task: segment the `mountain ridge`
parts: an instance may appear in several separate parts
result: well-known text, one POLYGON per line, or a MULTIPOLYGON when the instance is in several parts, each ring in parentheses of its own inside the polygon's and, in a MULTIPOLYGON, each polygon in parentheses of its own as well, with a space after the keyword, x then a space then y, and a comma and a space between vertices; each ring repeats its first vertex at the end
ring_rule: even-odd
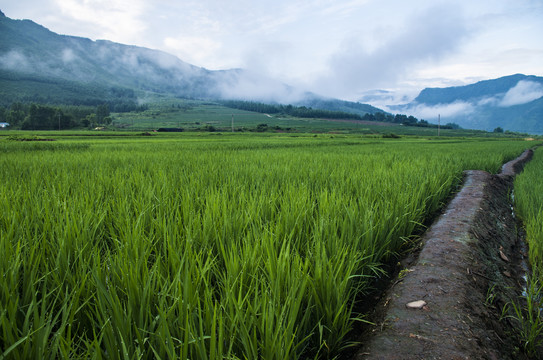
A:
MULTIPOLYGON (((326 97, 300 90, 283 83, 243 69, 210 70, 187 63, 171 54, 165 52, 132 45, 125 45, 106 40, 93 40, 82 37, 56 34, 45 27, 30 20, 12 20, 0 11, 0 105, 7 106, 16 101, 29 102, 58 103, 94 105, 106 102, 116 103, 120 109, 134 108, 149 93, 165 94, 169 96, 192 99, 217 100, 244 100, 276 104, 289 104, 333 111, 342 111, 363 115, 385 111, 366 103, 345 101, 326 97)), ((440 114, 443 122, 455 123, 465 128, 492 131, 498 127, 516 132, 543 133, 543 78, 534 75, 514 74, 495 79, 485 80, 472 84, 453 87, 423 89, 412 102, 402 105, 388 106, 392 111, 412 115, 422 119, 432 119, 440 114)))
POLYGON ((69 103, 76 103, 82 97, 85 103, 96 103, 111 93, 127 93, 134 91, 134 96, 128 97, 128 101, 138 101, 137 95, 147 92, 171 95, 177 97, 200 99, 239 99, 277 103, 289 103, 299 106, 318 106, 326 110, 335 110, 340 107, 347 111, 361 115, 383 111, 370 105, 325 98, 309 92, 304 92, 274 80, 240 69, 214 71, 193 65, 165 52, 132 45, 125 45, 106 40, 92 40, 88 38, 57 34, 30 20, 14 20, 4 15, 0 19, 0 81, 4 85, 0 95, 5 106, 14 101, 27 101, 32 98, 49 102, 58 102, 67 97, 69 103), (45 84, 51 84, 51 91, 47 91, 45 84), (71 96, 65 88, 73 89, 71 96), (27 83, 19 83, 23 77, 27 83))
POLYGON ((414 100, 407 104, 390 106, 393 110, 409 113, 421 118, 436 117, 440 114, 443 121, 456 123, 465 128, 490 131, 500 128, 511 131, 526 133, 543 134, 543 77, 520 74, 514 74, 494 79, 484 80, 469 85, 439 88, 424 88, 414 100))
POLYGON ((522 80, 529 81, 538 81, 538 77, 531 75, 516 74, 505 76, 495 79, 483 80, 469 85, 440 88, 424 88, 414 100, 413 102, 430 104, 445 103, 449 103, 460 100, 464 100, 494 96, 501 93, 505 94, 509 90, 522 80))

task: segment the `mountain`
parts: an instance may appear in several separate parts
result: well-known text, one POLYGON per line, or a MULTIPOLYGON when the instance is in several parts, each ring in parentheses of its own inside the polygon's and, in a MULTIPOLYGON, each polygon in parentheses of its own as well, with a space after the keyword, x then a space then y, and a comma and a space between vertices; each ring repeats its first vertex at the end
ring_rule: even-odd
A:
MULTIPOLYGON (((126 89, 164 93, 170 93, 177 96, 204 97, 212 95, 217 83, 212 72, 186 63, 167 53, 134 46, 128 46, 107 41, 94 41, 84 38, 59 35, 29 20, 13 20, 1 15, 0 20, 0 79, 9 83, 25 81, 27 88, 35 85, 39 95, 52 96, 51 92, 43 94, 43 84, 51 84, 58 89, 71 88, 76 91, 75 98, 79 95, 99 97, 110 93, 112 89, 122 90, 126 89)), ((13 83, 9 88, 13 90, 13 83)))
POLYGON ((476 129, 491 131, 499 127, 503 129, 512 131, 539 134, 543 134, 543 77, 516 74, 495 79, 482 81, 464 86, 441 88, 426 88, 409 104, 394 107, 395 110, 410 113, 420 117, 430 116, 436 118, 440 113, 442 121, 456 123, 465 128, 476 129))
POLYGON ((237 99, 276 103, 287 103, 335 111, 339 110, 353 112, 363 115, 368 112, 373 113, 381 110, 368 105, 323 98, 311 93, 304 92, 272 79, 240 69, 213 71, 189 64, 165 52, 134 46, 125 45, 103 40, 94 41, 84 38, 57 34, 30 20, 14 20, 7 17, 0 10, 0 105, 6 106, 16 101, 73 104, 98 104, 107 101, 111 103, 135 103, 147 93, 156 93, 185 98, 210 99, 237 99))

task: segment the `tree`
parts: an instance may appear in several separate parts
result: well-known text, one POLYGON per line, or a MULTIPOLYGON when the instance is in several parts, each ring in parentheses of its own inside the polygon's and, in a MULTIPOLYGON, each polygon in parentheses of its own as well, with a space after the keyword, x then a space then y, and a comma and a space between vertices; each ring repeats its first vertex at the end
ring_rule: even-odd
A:
POLYGON ((502 133, 504 132, 503 128, 499 127, 497 127, 492 131, 495 133, 502 133))
POLYGON ((104 118, 109 117, 110 115, 110 109, 108 104, 101 104, 103 105, 98 105, 96 110, 97 122, 101 124, 104 122, 104 118))
POLYGON ((86 116, 82 121, 82 125, 86 127, 94 127, 96 123, 96 114, 93 113, 86 116))
POLYGON ((418 123, 419 126, 424 127, 428 127, 430 125, 429 122, 423 119, 421 119, 418 123))
POLYGON ((418 119, 412 116, 408 116, 410 117, 406 117, 405 121, 401 123, 404 125, 409 126, 413 126, 417 125, 418 119))
POLYGON ((398 123, 400 124, 406 122, 407 122, 407 116, 402 114, 396 114, 393 121, 394 123, 398 123))
POLYGON ((21 129, 26 130, 39 130, 54 129, 53 121, 53 117, 55 113, 55 109, 44 106, 32 104, 29 109, 28 115, 26 117, 21 126, 21 129))
POLYGON ((459 125, 455 123, 450 122, 446 124, 445 123, 445 127, 449 128, 450 129, 461 129, 460 125, 459 125))
POLYGON ((52 120, 54 130, 55 129, 67 129, 71 128, 75 125, 74 124, 72 120, 72 116, 65 114, 62 109, 58 108, 56 108, 52 120))
POLYGON ((11 126, 15 126, 21 124, 25 118, 26 114, 26 110, 24 105, 22 103, 18 102, 19 103, 12 103, 9 110, 6 110, 5 115, 5 119, 11 126))
POLYGON ((376 112, 374 115, 374 117, 375 121, 379 121, 381 122, 385 121, 385 114, 382 112, 376 112))
POLYGON ((370 113, 366 113, 366 115, 365 113, 362 119, 368 121, 375 121, 375 117, 374 115, 370 113))
POLYGON ((29 109, 28 113, 21 125, 21 130, 48 130, 67 129, 73 127, 74 123, 71 116, 65 114, 61 109, 47 106, 32 104, 29 109))

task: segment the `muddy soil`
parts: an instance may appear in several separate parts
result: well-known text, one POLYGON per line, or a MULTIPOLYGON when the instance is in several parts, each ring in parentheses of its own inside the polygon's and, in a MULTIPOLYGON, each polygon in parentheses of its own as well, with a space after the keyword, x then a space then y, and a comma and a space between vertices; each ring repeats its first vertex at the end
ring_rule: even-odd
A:
POLYGON ((376 325, 369 328, 358 340, 365 345, 355 354, 354 359, 524 359, 523 354, 518 352, 518 344, 511 334, 511 324, 500 320, 502 306, 519 296, 522 290, 526 251, 517 233, 517 226, 510 202, 510 197, 514 176, 532 156, 532 151, 527 151, 517 159, 503 166, 502 171, 498 176, 482 171, 466 171, 463 187, 436 221, 422 236, 422 249, 418 255, 402 261, 403 271, 382 295, 371 317, 376 325), (406 305, 416 301, 421 301, 416 308, 410 308, 406 305))

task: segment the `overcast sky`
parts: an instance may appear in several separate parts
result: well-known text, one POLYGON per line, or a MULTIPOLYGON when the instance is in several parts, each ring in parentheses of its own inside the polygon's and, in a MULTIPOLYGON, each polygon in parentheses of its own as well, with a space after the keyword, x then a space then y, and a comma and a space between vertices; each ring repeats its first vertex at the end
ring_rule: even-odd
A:
POLYGON ((111 41, 163 50, 177 56, 186 62, 213 70, 235 68, 246 68, 321 94, 356 101, 368 90, 381 89, 414 94, 426 87, 461 85, 481 80, 519 73, 543 76, 543 0, 342 0, 229 0, 0 0, 0 8, 9 18, 30 19, 58 33, 111 41))

